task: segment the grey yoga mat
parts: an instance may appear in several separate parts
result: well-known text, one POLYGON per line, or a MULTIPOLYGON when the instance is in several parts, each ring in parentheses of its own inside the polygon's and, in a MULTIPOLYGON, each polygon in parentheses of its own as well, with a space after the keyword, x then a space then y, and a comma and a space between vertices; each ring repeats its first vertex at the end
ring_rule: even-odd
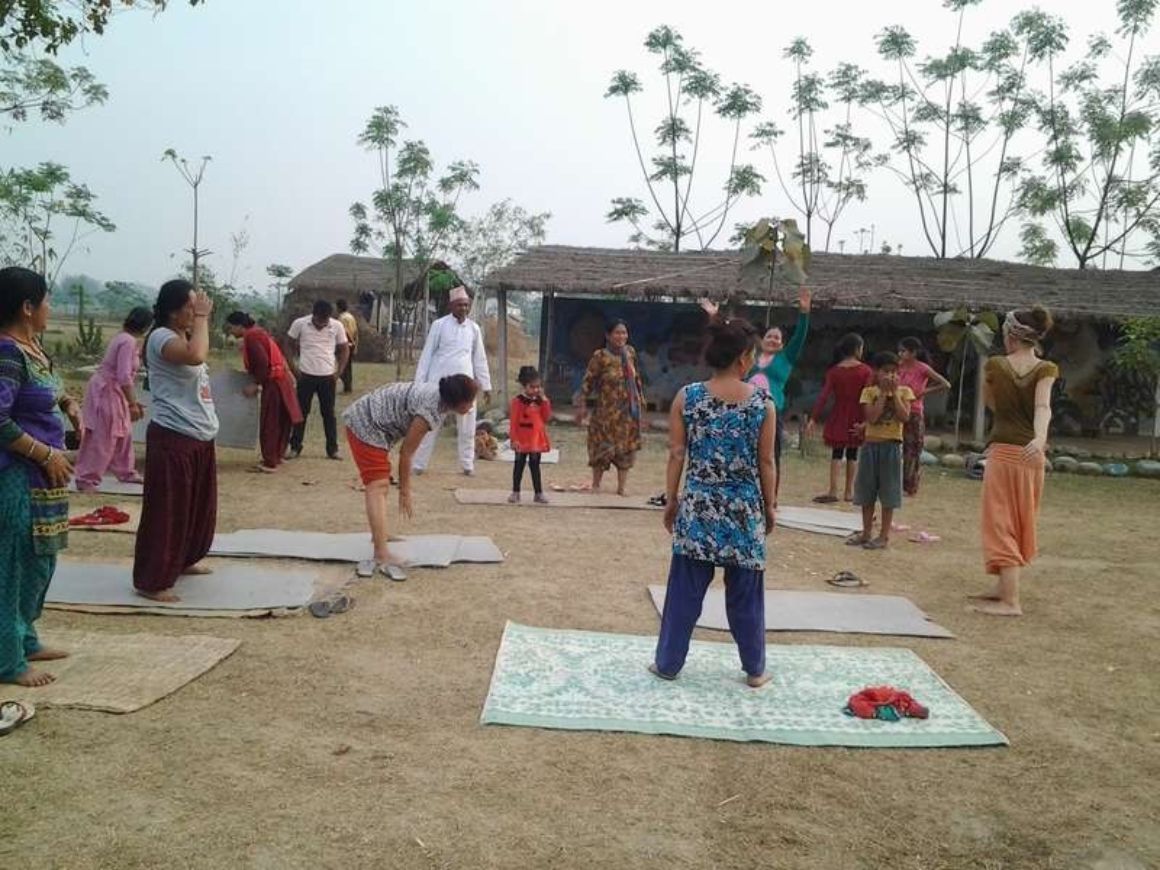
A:
POLYGON ((181 602, 167 603, 143 598, 133 591, 131 564, 89 563, 60 560, 57 565, 45 602, 58 604, 183 610, 240 610, 244 611, 301 607, 309 603, 314 594, 316 575, 310 572, 265 568, 247 564, 215 564, 213 573, 179 579, 173 590, 181 597, 181 602))
MULTIPOLYGON (((214 440, 217 447, 245 449, 253 449, 257 447, 259 426, 259 398, 247 398, 242 393, 242 389, 253 382, 249 375, 240 371, 226 369, 210 376, 210 388, 220 428, 214 440)), ((151 419, 151 394, 139 388, 137 394, 145 409, 145 417, 133 425, 133 440, 144 444, 148 425, 151 419)))
MULTIPOLYGON (((766 631, 809 631, 893 635, 938 638, 954 638, 953 634, 927 617, 915 604, 905 597, 873 594, 816 592, 803 590, 767 590, 765 594, 766 631)), ((708 590, 697 627, 718 630, 728 630, 724 590, 714 587, 708 590)), ((660 585, 650 585, 647 590, 658 613, 663 612, 666 589, 660 585)))
MULTIPOLYGON (((315 561, 356 562, 372 558, 373 552, 368 532, 346 533, 307 532, 261 529, 216 534, 210 555, 250 557, 291 558, 315 561)), ((503 554, 490 538, 450 535, 414 535, 391 543, 391 550, 408 565, 415 567, 446 567, 456 562, 493 563, 504 561, 503 554)))
MULTIPOLYGON (((104 476, 94 492, 104 494, 130 496, 143 496, 143 484, 122 482, 111 476, 104 476)), ((78 492, 75 479, 69 482, 69 491, 78 492)))

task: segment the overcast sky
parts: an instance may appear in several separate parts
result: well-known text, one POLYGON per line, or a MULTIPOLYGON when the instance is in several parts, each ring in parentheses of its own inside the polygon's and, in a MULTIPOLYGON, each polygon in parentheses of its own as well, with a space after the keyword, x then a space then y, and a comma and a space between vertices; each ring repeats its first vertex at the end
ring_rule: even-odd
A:
MULTIPOLYGON (((481 188, 464 202, 469 215, 507 196, 530 210, 552 212, 548 240, 558 244, 623 246, 628 230, 604 221, 612 196, 645 196, 621 101, 602 98, 611 73, 620 67, 639 72, 647 88, 635 103, 642 128, 652 130, 664 111, 654 59, 641 46, 647 31, 662 22, 674 26, 724 80, 747 83, 764 97, 763 116, 787 124, 791 67, 780 52, 796 34, 812 40, 816 66, 824 71, 847 59, 887 76, 874 50, 873 35, 888 24, 904 23, 919 41, 920 53, 944 51, 953 38, 954 17, 936 0, 898 0, 891 4, 830 0, 809 4, 590 1, 586 3, 520 0, 430 0, 420 3, 361 0, 212 0, 194 9, 174 0, 169 11, 155 17, 139 12, 119 16, 107 33, 61 52, 62 62, 87 65, 110 90, 109 103, 77 113, 62 126, 28 122, 0 135, 0 165, 17 166, 59 160, 99 195, 99 206, 118 226, 116 233, 91 237, 64 270, 157 285, 176 271, 191 240, 190 191, 160 154, 169 146, 188 156, 213 155, 202 190, 202 245, 214 251, 209 263, 223 276, 230 271, 230 234, 245 226, 252 240, 238 270, 237 284, 266 287, 265 265, 280 261, 300 269, 331 253, 349 251, 351 202, 368 197, 376 181, 375 163, 355 142, 373 107, 394 103, 409 126, 405 135, 426 140, 440 166, 460 157, 479 162, 481 188)), ((850 209, 835 236, 855 250, 858 228, 876 224, 876 236, 915 254, 926 253, 912 204, 894 177, 882 171, 871 176, 869 200, 850 209)), ((1067 17, 1077 46, 1093 31, 1114 29, 1114 0, 1043 0, 1041 8, 1067 17)), ((730 136, 718 121, 704 143, 693 199, 709 207, 723 184, 730 136)), ((746 202, 734 212, 736 220, 791 211, 775 181, 768 153, 746 154, 770 180, 760 198, 746 202)), ((969 14, 966 38, 972 42, 1006 21, 1021 4, 986 0, 969 14)), ((1017 227, 1010 228, 994 255, 1012 259, 1018 249, 1017 227)), ((1143 49, 1160 52, 1160 22, 1143 49)), ((886 144, 880 128, 866 124, 879 146, 886 144)))

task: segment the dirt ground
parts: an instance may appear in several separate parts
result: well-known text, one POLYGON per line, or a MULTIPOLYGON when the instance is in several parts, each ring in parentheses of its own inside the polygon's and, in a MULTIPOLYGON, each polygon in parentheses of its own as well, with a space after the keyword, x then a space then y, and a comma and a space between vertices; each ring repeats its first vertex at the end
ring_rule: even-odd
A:
MULTIPOLYGON (((172 697, 126 716, 47 708, 34 723, 0 742, 0 868, 311 868, 653 867, 1140 868, 1160 866, 1160 710, 1156 540, 1160 487, 1154 481, 1051 478, 1041 524, 1043 555, 1028 578, 1024 620, 990 619, 967 613, 963 595, 983 587, 977 531, 978 484, 957 476, 928 472, 921 495, 897 520, 944 536, 938 545, 898 542, 886 553, 853 552, 838 539, 782 530, 772 538, 768 585, 825 590, 824 578, 845 567, 863 574, 875 592, 905 594, 959 637, 954 641, 779 633, 772 642, 911 647, 1012 741, 1010 748, 899 751, 785 747, 670 737, 481 726, 478 721, 504 622, 652 635, 658 624, 644 587, 665 577, 669 542, 656 512, 464 508, 454 503, 453 439, 445 432, 431 473, 416 482, 417 517, 399 531, 489 533, 508 555, 504 565, 412 571, 409 582, 356 581, 354 610, 324 621, 305 616, 268 620, 195 619, 45 613, 43 635, 62 628, 228 636, 244 641, 237 654, 172 697)), ((273 478, 244 473, 253 458, 236 450, 220 452, 220 530, 266 527, 348 531, 362 528, 361 497, 349 488, 354 466, 322 459, 320 424, 314 417, 305 455, 273 478)), ((804 504, 823 482, 824 463, 792 454, 786 458, 782 503, 804 504)), ((585 477, 583 440, 577 429, 555 427, 564 464, 546 467, 548 481, 571 482, 585 477)), ((663 488, 664 436, 651 435, 630 483, 638 493, 663 488)), ((75 534, 69 558, 130 556, 130 536, 75 534)), ((506 487, 510 465, 483 462, 471 487, 506 487)), ((727 635, 699 631, 701 639, 727 643, 727 635)), ((343 570, 324 566, 328 579, 341 580, 343 570)))

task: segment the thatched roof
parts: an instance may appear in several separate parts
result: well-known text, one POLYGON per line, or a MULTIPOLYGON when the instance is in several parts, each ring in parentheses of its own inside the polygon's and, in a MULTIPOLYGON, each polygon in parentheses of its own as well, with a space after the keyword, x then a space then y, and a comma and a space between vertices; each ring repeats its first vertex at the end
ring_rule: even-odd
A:
MULTIPOLYGON (((333 254, 297 273, 289 283, 290 290, 324 294, 338 292, 354 295, 366 291, 374 293, 393 291, 395 280, 393 265, 377 257, 358 256, 347 254, 333 254)), ((404 286, 413 282, 420 274, 420 269, 413 260, 404 260, 403 265, 404 286)))
MULTIPOLYGON (((883 255, 814 254, 809 283, 818 307, 845 310, 875 310, 932 312, 967 304, 1002 310, 1042 303, 1058 315, 1112 318, 1141 315, 1160 316, 1160 271, 1113 271, 1053 269, 999 261, 958 259, 951 260, 883 255)), ((541 245, 518 256, 511 264, 492 273, 485 287, 510 291, 551 291, 564 295, 609 295, 636 299, 665 298, 739 297, 761 302, 767 297, 763 281, 741 281, 737 252, 679 253, 541 245)), ((779 275, 774 284, 773 302, 783 305, 796 304, 796 288, 779 275)))

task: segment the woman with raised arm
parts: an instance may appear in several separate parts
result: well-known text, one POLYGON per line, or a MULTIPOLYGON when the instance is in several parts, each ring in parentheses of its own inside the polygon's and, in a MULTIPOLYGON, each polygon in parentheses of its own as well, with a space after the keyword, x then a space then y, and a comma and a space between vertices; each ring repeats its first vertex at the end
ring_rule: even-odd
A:
POLYGON ((180 601, 172 588, 180 576, 209 573, 209 569, 198 564, 210 550, 216 526, 217 498, 215 439, 219 426, 210 388, 207 360, 209 349, 209 319, 214 305, 208 295, 181 278, 162 284, 154 310, 154 327, 145 342, 145 361, 152 398, 151 421, 147 429, 144 494, 142 514, 136 539, 133 579, 135 591, 144 597, 163 602, 180 601))
POLYGON ((1045 308, 1037 307, 1008 313, 1001 329, 1007 354, 988 358, 984 370, 984 402, 994 412, 983 481, 982 508, 982 540, 987 573, 998 576, 994 590, 977 596, 973 610, 992 616, 1022 616, 1019 587, 1023 568, 1029 565, 1037 554, 1037 522, 1045 475, 1045 453, 1050 422, 1052 389, 1059 373, 1057 365, 1038 357, 1040 343, 1052 328, 1052 318, 1045 308))

